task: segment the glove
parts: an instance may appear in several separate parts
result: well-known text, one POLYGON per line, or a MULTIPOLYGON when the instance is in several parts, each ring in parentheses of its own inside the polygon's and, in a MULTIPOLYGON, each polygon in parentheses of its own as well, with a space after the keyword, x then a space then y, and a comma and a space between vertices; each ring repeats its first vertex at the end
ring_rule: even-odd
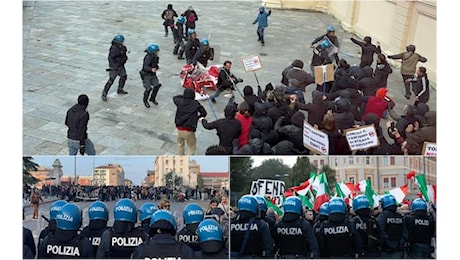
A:
POLYGON ((79 152, 82 156, 83 155, 85 154, 85 145, 80 145, 79 152))

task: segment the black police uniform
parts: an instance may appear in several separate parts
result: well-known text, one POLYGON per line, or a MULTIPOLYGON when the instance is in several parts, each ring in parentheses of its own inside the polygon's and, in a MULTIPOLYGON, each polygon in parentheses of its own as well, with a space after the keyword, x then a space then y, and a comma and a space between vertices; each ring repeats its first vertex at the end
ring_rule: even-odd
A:
POLYGON ((178 59, 183 59, 183 55, 185 51, 185 47, 183 31, 183 24, 177 23, 176 22, 176 27, 174 27, 172 28, 175 46, 173 50, 173 54, 175 55, 177 54, 178 55, 178 59))
POLYGON ((184 259, 193 258, 194 254, 192 249, 184 243, 179 242, 175 240, 174 236, 168 233, 159 233, 161 234, 156 234, 152 237, 145 243, 138 246, 133 253, 132 258, 134 259, 161 258, 165 258, 170 257, 178 259, 184 259))
POLYGON ((275 242, 275 249, 279 249, 278 253, 281 258, 318 258, 320 255, 319 248, 316 237, 310 224, 304 219, 299 216, 301 215, 290 213, 285 213, 282 220, 275 224, 273 231, 273 238, 275 242))
POLYGON ((351 222, 346 219, 343 213, 341 217, 332 215, 341 213, 331 213, 329 219, 322 224, 321 229, 318 235, 318 243, 320 248, 321 256, 329 258, 354 258, 356 254, 363 255, 364 253, 364 249, 362 241, 351 222))
POLYGON ((38 251, 37 259, 48 258, 62 259, 67 258, 94 258, 95 256, 93 248, 90 241, 78 234, 78 231, 71 230, 71 231, 58 229, 52 234, 48 234, 40 245, 38 251))
POLYGON ((144 58, 143 63, 143 67, 140 73, 143 81, 144 93, 143 100, 146 106, 151 107, 148 104, 148 99, 156 105, 156 98, 158 91, 161 86, 157 77, 156 72, 152 72, 152 68, 159 69, 159 57, 154 53, 147 53, 144 58), (152 93, 149 99, 149 95, 152 90, 152 93), (153 90, 152 88, 153 85, 153 90))
POLYGON ((201 248, 198 238, 197 234, 192 230, 196 230, 196 228, 199 223, 194 223, 196 224, 186 224, 181 230, 177 232, 176 236, 176 240, 183 243, 187 245, 195 251, 199 251, 201 248))
POLYGON ((253 214, 243 218, 242 215, 231 221, 230 230, 231 234, 230 236, 231 242, 230 241, 232 257, 247 258, 256 257, 265 257, 269 258, 273 257, 273 240, 267 223, 257 218, 253 214), (246 246, 242 252, 241 251, 243 243, 246 240, 246 246), (248 233, 247 240, 245 237, 246 231, 248 233))
POLYGON ((90 222, 88 226, 84 227, 81 233, 80 234, 81 236, 86 238, 90 241, 92 245, 94 250, 94 254, 96 255, 99 245, 100 245, 101 237, 104 231, 108 229, 106 220, 90 220, 90 222))
POLYGON ((23 245, 27 247, 30 251, 30 254, 32 255, 27 254, 26 256, 26 253, 29 253, 25 247, 24 250, 23 258, 35 258, 36 252, 36 247, 32 232, 30 229, 23 227, 23 245))
POLYGON ((40 233, 37 247, 39 247, 41 243, 42 243, 46 236, 47 236, 50 234, 54 234, 54 233, 56 230, 56 220, 49 220, 48 225, 48 226, 43 229, 40 233))
POLYGON ((407 238, 407 232, 402 215, 396 212, 396 206, 389 206, 394 208, 388 209, 384 209, 382 213, 378 216, 377 220, 381 230, 382 244, 382 252, 381 256, 384 258, 398 258, 402 257, 403 251, 403 246, 407 238))
POLYGON ((109 72, 109 78, 104 87, 102 95, 103 100, 105 100, 108 92, 110 88, 114 82, 117 76, 120 76, 119 80, 119 84, 118 88, 117 93, 122 94, 128 94, 123 90, 127 77, 125 66, 126 61, 128 60, 127 53, 127 48, 122 44, 117 43, 112 40, 111 46, 109 51, 108 60, 110 69, 109 72))
POLYGON ((228 247, 225 246, 226 243, 223 241, 218 241, 214 240, 212 241, 208 241, 201 243, 201 250, 197 251, 195 251, 194 258, 203 259, 229 259, 229 252, 228 247))
POLYGON ((351 220, 354 225, 356 230, 360 236, 365 248, 365 257, 379 257, 381 253, 381 242, 382 244, 381 235, 381 231, 376 219, 371 216, 364 216, 356 215, 351 220))
POLYGON ((207 67, 208 61, 209 60, 213 60, 214 58, 213 50, 208 45, 208 49, 207 47, 206 51, 202 45, 196 52, 192 60, 192 64, 196 66, 197 62, 201 63, 204 67, 207 67))
POLYGON ((198 38, 192 39, 190 36, 185 45, 185 52, 186 64, 191 64, 194 57, 196 53, 200 47, 201 46, 200 42, 198 38))
POLYGON ((115 221, 114 226, 108 229, 102 234, 101 238, 101 242, 96 255, 97 258, 129 258, 136 247, 145 242, 147 238, 144 231, 137 227, 134 227, 134 223, 130 223, 122 221, 115 221))
POLYGON ((326 215, 319 215, 314 223, 312 227, 315 235, 318 238, 319 233, 321 229, 322 224, 328 219, 328 216, 326 215))
POLYGON ((411 215, 406 215, 404 220, 407 227, 408 233, 409 243, 408 258, 431 258, 431 254, 434 252, 434 248, 431 244, 431 240, 435 237, 436 231, 436 224, 434 219, 432 215, 429 215, 424 212, 420 212, 416 211, 411 215))

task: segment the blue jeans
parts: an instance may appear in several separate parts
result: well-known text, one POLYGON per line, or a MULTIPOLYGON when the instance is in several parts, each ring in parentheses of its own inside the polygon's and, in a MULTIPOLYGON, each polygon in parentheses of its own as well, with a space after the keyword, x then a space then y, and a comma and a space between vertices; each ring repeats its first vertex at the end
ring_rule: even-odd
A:
MULTIPOLYGON (((70 155, 77 155, 78 151, 79 153, 80 144, 79 140, 68 139, 69 156, 70 155)), ((96 151, 93 143, 90 139, 86 139, 85 142, 85 153, 88 155, 95 155, 96 153, 96 151)))

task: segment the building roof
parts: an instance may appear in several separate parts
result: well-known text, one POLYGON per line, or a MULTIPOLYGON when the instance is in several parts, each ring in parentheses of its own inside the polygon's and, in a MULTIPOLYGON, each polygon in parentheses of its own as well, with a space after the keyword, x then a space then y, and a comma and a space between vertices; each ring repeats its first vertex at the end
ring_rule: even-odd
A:
POLYGON ((204 178, 227 178, 229 177, 229 173, 227 172, 200 172, 200 175, 204 178))

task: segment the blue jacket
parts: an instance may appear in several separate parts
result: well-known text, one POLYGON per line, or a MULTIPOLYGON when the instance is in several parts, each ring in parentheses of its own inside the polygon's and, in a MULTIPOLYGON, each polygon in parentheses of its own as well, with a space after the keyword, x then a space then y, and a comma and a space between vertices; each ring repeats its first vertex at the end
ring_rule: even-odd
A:
POLYGON ((258 21, 258 27, 268 27, 268 17, 271 13, 271 11, 270 9, 268 13, 266 12, 264 7, 261 7, 259 10, 263 11, 261 13, 260 11, 257 17, 254 21, 253 24, 256 24, 258 21))

